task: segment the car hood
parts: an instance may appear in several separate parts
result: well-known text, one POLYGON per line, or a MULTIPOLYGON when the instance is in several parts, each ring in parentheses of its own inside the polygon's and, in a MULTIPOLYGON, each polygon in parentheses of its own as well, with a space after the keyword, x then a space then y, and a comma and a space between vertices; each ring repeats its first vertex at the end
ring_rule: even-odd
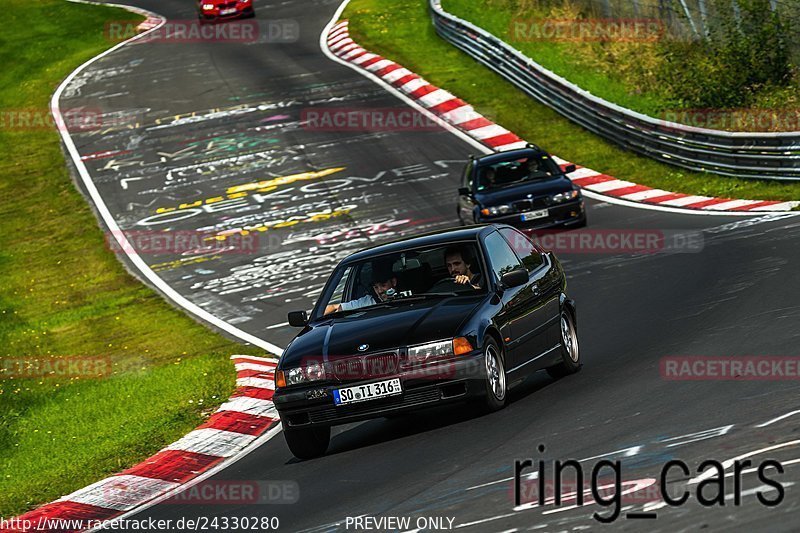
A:
POLYGON ((305 358, 323 358, 331 360, 359 354, 358 347, 365 344, 369 345, 365 353, 389 350, 404 346, 451 338, 457 335, 460 327, 476 310, 482 301, 487 298, 486 292, 472 296, 448 297, 409 302, 388 307, 369 308, 350 314, 316 322, 298 335, 287 348, 281 359, 281 368, 296 366, 305 358))
POLYGON ((530 197, 532 198, 540 196, 551 195, 572 190, 572 182, 567 178, 562 176, 558 176, 550 179, 523 182, 518 185, 505 187, 489 191, 479 192, 476 195, 476 199, 483 205, 492 205, 507 204, 530 197))

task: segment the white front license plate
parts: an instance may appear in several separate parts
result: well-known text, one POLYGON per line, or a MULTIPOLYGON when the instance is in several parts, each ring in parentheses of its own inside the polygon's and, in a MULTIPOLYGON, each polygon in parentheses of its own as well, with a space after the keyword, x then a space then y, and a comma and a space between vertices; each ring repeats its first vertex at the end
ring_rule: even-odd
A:
POLYGON ((399 378, 393 379, 360 385, 351 387, 333 390, 334 401, 336 405, 342 405, 402 394, 401 382, 399 378))
POLYGON ((228 15, 236 13, 236 8, 229 8, 227 9, 221 9, 220 11, 220 15, 225 16, 223 15, 228 15))
POLYGON ((541 210, 523 213, 521 216, 522 221, 527 221, 536 219, 540 218, 544 218, 548 216, 548 211, 549 210, 545 209, 541 210))

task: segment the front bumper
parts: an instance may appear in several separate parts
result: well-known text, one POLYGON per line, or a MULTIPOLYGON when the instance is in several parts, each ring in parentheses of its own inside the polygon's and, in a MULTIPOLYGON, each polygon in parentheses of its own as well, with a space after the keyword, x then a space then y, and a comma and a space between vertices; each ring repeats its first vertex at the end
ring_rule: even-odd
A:
MULTIPOLYGON (((501 223, 524 229, 541 229, 566 226, 581 225, 586 222, 586 213, 583 197, 573 201, 547 207, 548 212, 548 216, 527 221, 523 221, 520 213, 489 217, 478 215, 478 219, 475 223, 501 223)), ((540 209, 531 209, 535 211, 540 209)))
POLYGON ((295 428, 336 425, 376 418, 481 396, 485 394, 485 375, 482 352, 477 350, 464 356, 428 366, 424 370, 416 369, 402 370, 397 374, 350 382, 314 384, 298 388, 278 389, 273 396, 273 401, 279 413, 283 427, 295 428), (403 393, 398 395, 343 405, 336 405, 333 400, 333 390, 397 377, 401 379, 403 393), (309 398, 312 393, 318 397, 309 398))

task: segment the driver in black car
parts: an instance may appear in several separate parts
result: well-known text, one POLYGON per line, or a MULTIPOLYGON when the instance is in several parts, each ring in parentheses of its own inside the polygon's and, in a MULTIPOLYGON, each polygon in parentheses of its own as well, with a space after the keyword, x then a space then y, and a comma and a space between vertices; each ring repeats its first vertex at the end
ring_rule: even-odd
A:
POLYGON ((347 311, 373 305, 379 302, 386 301, 391 295, 395 294, 395 289, 397 285, 397 279, 392 268, 392 261, 385 261, 383 262, 375 262, 372 266, 372 292, 360 298, 338 304, 330 304, 326 306, 324 315, 340 311, 347 311))
POLYGON ((457 284, 468 285, 475 289, 480 289, 483 281, 481 274, 472 272, 472 259, 468 251, 462 247, 448 247, 445 251, 445 261, 449 274, 457 284))

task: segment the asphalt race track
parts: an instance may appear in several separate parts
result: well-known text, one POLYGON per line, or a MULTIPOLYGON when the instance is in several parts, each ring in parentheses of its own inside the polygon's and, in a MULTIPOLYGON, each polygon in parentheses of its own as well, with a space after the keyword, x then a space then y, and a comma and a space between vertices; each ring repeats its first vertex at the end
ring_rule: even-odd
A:
MULTIPOLYGON (((557 382, 542 374, 514 390, 506 410, 478 417, 467 408, 433 410, 417 416, 337 427, 326 457, 298 463, 278 436, 216 475, 213 480, 288 481, 300 490, 296 503, 223 505, 159 504, 136 514, 134 518, 279 517, 281 531, 357 530, 347 517, 413 517, 442 517, 465 531, 574 530, 594 527, 658 530, 755 528, 795 531, 800 491, 799 415, 775 419, 800 408, 797 380, 692 381, 663 379, 659 362, 666 356, 797 356, 800 343, 800 278, 797 274, 800 221, 795 215, 701 216, 630 208, 589 200, 589 229, 622 233, 663 232, 672 249, 636 255, 601 252, 559 253, 568 275, 570 295, 576 300, 584 371, 557 382), (596 504, 514 508, 512 482, 514 459, 581 460, 587 473, 601 459, 621 460, 623 488, 656 484, 664 463, 675 458, 687 463, 690 475, 673 469, 668 489, 693 495, 684 506, 646 507, 653 497, 631 497, 612 524, 603 526, 591 514, 610 515, 615 507, 596 504), (726 504, 703 507, 696 501, 698 465, 709 458, 720 462, 767 448, 749 457, 753 468, 766 459, 780 459, 786 471, 767 475, 783 483, 786 497, 772 509, 758 500, 756 491, 773 500, 778 493, 749 469, 741 475, 741 504, 734 505, 734 476, 725 478, 726 504), (627 515, 644 510, 657 514, 655 519, 627 515)), ((310 308, 331 269, 344 256, 370 243, 455 225, 455 189, 464 158, 478 149, 448 131, 320 131, 303 126, 302 120, 312 109, 365 107, 409 111, 402 102, 356 72, 328 59, 319 48, 319 35, 338 7, 339 1, 255 2, 260 23, 281 20, 300 29, 297 42, 147 42, 126 46, 93 64, 65 89, 60 107, 101 110, 105 127, 72 133, 99 193, 123 231, 228 232, 227 248, 194 253, 139 253, 154 271, 192 303, 248 333, 283 347, 295 333, 286 324, 286 311, 310 308), (247 226, 258 229, 240 238, 247 226)), ((181 22, 196 18, 190 0, 140 0, 135 4, 181 22)))

